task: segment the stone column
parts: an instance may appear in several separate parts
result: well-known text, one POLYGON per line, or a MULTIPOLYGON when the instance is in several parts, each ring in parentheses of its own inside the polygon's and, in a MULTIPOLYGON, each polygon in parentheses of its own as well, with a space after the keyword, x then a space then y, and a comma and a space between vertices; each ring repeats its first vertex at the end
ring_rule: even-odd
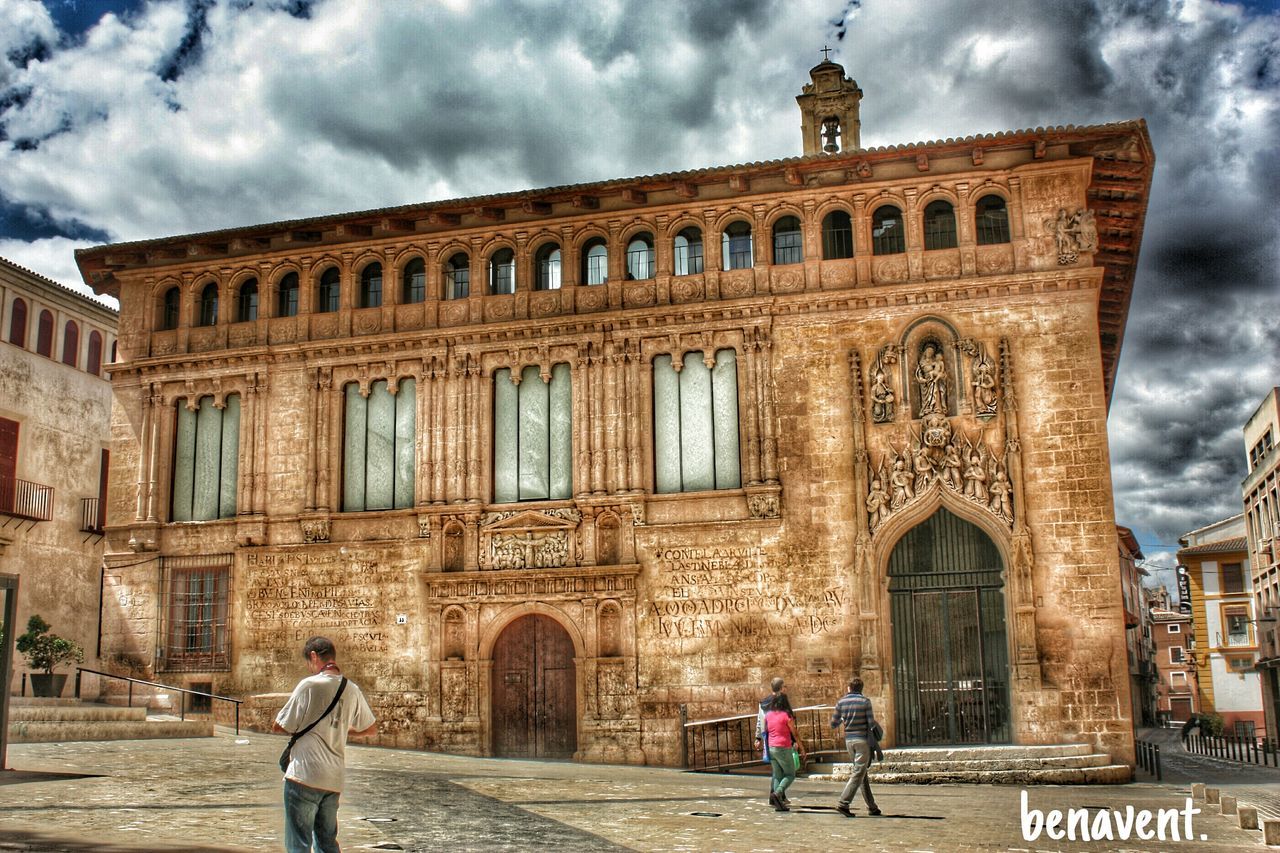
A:
POLYGON ((446 487, 448 471, 447 463, 448 457, 446 447, 446 428, 448 412, 448 356, 447 352, 434 361, 431 372, 432 410, 432 433, 433 463, 431 499, 433 504, 444 504, 447 499, 446 487))
POLYGON ((749 485, 759 484, 761 477, 761 444, 759 436, 759 416, 763 403, 763 391, 756 363, 759 345, 754 338, 755 328, 744 329, 743 356, 747 406, 742 407, 745 416, 744 422, 747 450, 746 457, 747 465, 746 480, 749 485))
POLYGON ((152 463, 152 453, 153 443, 151 435, 156 415, 153 397, 147 386, 139 386, 139 393, 142 409, 141 425, 138 437, 139 452, 136 489, 136 521, 145 521, 148 516, 148 501, 150 490, 150 467, 152 463))
POLYGON ((774 484, 778 482, 777 452, 777 443, 775 431, 775 419, 774 392, 771 359, 771 341, 768 330, 761 329, 759 337, 760 357, 757 365, 763 397, 761 416, 763 422, 762 439, 763 456, 762 461, 762 475, 766 483, 774 484))
POLYGON ((468 500, 474 502, 482 502, 481 485, 482 462, 481 445, 482 434, 486 433, 485 426, 488 419, 483 416, 484 394, 482 384, 482 372, 479 364, 473 357, 468 370, 468 380, 470 404, 469 409, 469 417, 466 427, 468 439, 468 500))
POLYGON ((626 364, 627 380, 626 406, 624 410, 628 435, 628 450, 629 476, 627 487, 629 491, 639 491, 643 489, 642 462, 643 455, 640 420, 647 409, 642 406, 641 396, 642 390, 642 357, 639 341, 627 341, 627 360, 626 364))
POLYGON ((596 344, 589 362, 592 379, 591 416, 591 433, 592 437, 591 458, 591 471, 592 493, 603 494, 606 488, 605 473, 604 422, 603 405, 606 392, 603 380, 605 358, 601 344, 596 344))
POLYGON ((625 357, 618 343, 611 340, 605 360, 604 369, 606 377, 605 385, 606 409, 605 442, 609 487, 609 491, 616 493, 623 491, 625 479, 624 464, 625 449, 621 411, 621 401, 622 385, 621 374, 625 357))
POLYGON ((571 401, 572 409, 573 450, 574 457, 573 474, 573 491, 576 496, 584 496, 590 492, 590 437, 589 408, 587 401, 591 395, 590 369, 589 364, 590 355, 588 345, 579 345, 571 365, 573 389, 571 401))
POLYGON ((245 464, 240 466, 237 488, 237 515, 247 515, 253 513, 255 487, 258 476, 256 447, 257 439, 257 422, 259 415, 259 402, 254 374, 249 374, 246 381, 244 400, 241 413, 241 432, 246 438, 240 453, 245 464))
POLYGON ((416 383, 415 440, 418 465, 415 475, 415 505, 422 506, 430 503, 432 497, 434 464, 433 449, 434 432, 432 420, 434 409, 432 398, 434 387, 431 378, 429 357, 425 357, 415 377, 416 383))

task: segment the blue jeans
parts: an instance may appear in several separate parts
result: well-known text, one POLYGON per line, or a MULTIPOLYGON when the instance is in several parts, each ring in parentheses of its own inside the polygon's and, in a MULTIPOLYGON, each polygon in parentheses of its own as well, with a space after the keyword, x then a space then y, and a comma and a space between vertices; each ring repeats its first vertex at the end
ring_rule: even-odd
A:
POLYGON ((317 853, 340 853, 337 838, 337 815, 340 793, 312 788, 289 779, 285 779, 284 786, 286 849, 289 853, 312 853, 313 838, 317 853))

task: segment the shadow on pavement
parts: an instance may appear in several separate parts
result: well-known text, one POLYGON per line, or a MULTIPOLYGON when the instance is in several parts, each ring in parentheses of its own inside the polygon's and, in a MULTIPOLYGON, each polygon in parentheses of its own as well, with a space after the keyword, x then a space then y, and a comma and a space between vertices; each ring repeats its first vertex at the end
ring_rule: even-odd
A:
POLYGON ((229 853, 242 851, 246 848, 181 845, 158 845, 153 842, 141 845, 105 842, 99 838, 76 838, 58 834, 33 831, 5 829, 1 836, 8 847, 16 842, 22 844, 17 849, 34 853, 161 853, 165 851, 187 851, 191 853, 229 853))
POLYGON ((25 783, 93 778, 101 776, 103 774, 93 774, 47 771, 5 769, 0 772, 0 786, 25 783))

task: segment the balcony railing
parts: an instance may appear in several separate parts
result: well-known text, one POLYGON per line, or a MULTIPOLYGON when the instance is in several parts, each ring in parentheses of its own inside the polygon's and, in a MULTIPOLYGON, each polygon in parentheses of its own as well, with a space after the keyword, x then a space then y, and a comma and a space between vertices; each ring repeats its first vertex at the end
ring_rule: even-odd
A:
POLYGON ((80 531, 89 533, 102 534, 104 525, 100 512, 100 501, 97 497, 81 499, 81 514, 80 531))
POLYGON ((39 484, 16 478, 8 481, 0 481, 0 513, 15 518, 34 521, 47 521, 52 519, 54 500, 54 487, 39 484))

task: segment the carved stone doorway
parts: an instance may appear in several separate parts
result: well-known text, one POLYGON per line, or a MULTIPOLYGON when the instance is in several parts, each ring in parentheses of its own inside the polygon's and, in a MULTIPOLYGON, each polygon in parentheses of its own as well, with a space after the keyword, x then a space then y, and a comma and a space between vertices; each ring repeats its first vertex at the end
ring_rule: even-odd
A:
POLYGON ((492 677, 492 725, 494 754, 498 756, 534 758, 571 758, 577 749, 576 676, 573 641, 563 627, 547 615, 533 614, 516 619, 501 632, 494 646, 492 677))
POLYGON ((993 541, 977 527, 942 508, 907 534, 896 545, 888 563, 893 637, 896 741, 898 745, 1005 743, 1010 741, 1009 670, 1002 574, 1004 563, 993 541))

